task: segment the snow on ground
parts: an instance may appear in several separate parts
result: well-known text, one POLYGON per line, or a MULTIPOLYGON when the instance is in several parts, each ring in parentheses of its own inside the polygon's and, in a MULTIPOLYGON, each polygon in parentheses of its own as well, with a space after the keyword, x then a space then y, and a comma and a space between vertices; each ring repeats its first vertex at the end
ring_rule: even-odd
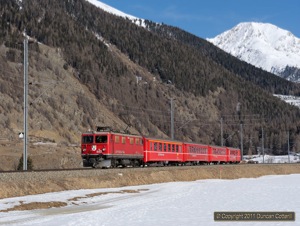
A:
POLYGON ((193 226, 206 225, 234 226, 244 225, 275 225, 279 226, 300 224, 300 220, 297 215, 300 214, 300 196, 298 195, 300 187, 300 173, 291 175, 269 176, 253 179, 221 180, 202 180, 191 182, 177 182, 118 188, 68 191, 4 199, 0 200, 0 210, 5 210, 21 203, 59 201, 69 203, 66 207, 44 209, 28 211, 13 211, 0 213, 0 225, 76 225, 135 226, 151 226, 186 225, 193 226), (288 222, 214 222, 214 211, 284 211, 295 212, 297 221, 288 222))
POLYGON ((300 108, 300 97, 288 95, 279 95, 275 94, 273 95, 284 101, 287 103, 290 103, 288 104, 293 105, 299 108, 300 108))
POLYGON ((264 157, 261 153, 261 155, 255 155, 249 156, 247 155, 243 156, 243 159, 247 161, 251 161, 259 163, 299 163, 300 161, 300 154, 290 154, 289 156, 287 155, 278 156, 268 155, 264 155, 264 157))

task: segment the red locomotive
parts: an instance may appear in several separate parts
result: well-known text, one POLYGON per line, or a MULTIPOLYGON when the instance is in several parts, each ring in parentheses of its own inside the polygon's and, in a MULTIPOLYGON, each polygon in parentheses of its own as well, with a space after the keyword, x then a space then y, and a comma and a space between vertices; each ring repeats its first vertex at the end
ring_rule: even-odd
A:
POLYGON ((98 127, 96 131, 87 132, 82 134, 81 149, 81 154, 83 161, 83 165, 86 167, 90 166, 102 168, 124 166, 138 166, 153 165, 157 166, 172 165, 185 165, 212 164, 239 163, 241 160, 240 150, 235 148, 212 146, 201 144, 184 142, 165 139, 160 139, 122 133, 114 132, 108 127, 98 127))
POLYGON ((125 166, 130 165, 135 166, 139 166, 143 164, 144 152, 143 142, 144 138, 141 136, 125 134, 120 133, 112 132, 109 127, 98 127, 97 131, 93 131, 82 134, 81 153, 83 161, 83 166, 111 167, 115 167, 120 165, 125 166))

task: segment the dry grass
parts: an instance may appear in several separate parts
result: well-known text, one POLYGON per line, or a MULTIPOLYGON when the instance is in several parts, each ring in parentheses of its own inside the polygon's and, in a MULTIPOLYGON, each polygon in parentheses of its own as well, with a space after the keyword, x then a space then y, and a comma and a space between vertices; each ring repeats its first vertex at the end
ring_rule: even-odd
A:
MULTIPOLYGON (((137 169, 103 170, 77 171, 69 171, 64 173, 60 172, 35 172, 11 174, 3 174, 0 180, 0 198, 12 197, 62 191, 66 190, 83 189, 108 188, 158 183, 180 181, 191 181, 205 179, 227 179, 250 178, 254 178, 266 175, 279 175, 300 173, 300 164, 262 165, 241 165, 206 166, 190 167, 137 169)), ((4 212, 20 210, 28 210, 39 209, 56 208, 66 206, 67 202, 39 202, 25 203, 20 200, 20 204, 8 209, 0 211, 4 212)), ((77 201, 85 198, 106 195, 112 193, 138 193, 145 190, 141 189, 134 190, 125 189, 112 192, 99 192, 80 197, 75 197, 67 201, 77 201)))
POLYGON ((158 183, 180 181, 191 181, 205 179, 227 179, 250 178, 254 178, 266 175, 293 174, 300 173, 300 164, 262 165, 239 165, 217 166, 210 166, 166 168, 137 169, 103 170, 75 171, 69 171, 65 173, 59 172, 47 172, 49 173, 40 172, 22 173, 15 175, 10 174, 0 179, 0 198, 12 197, 60 191, 68 190, 106 188, 130 186, 158 183))
POLYGON ((1 210, 0 212, 18 211, 29 210, 41 209, 56 208, 60 207, 67 206, 67 203, 63 202, 37 202, 27 203, 25 204, 21 202, 20 205, 15 206, 11 208, 5 210, 1 210))
MULTIPOLYGON (((45 209, 52 208, 56 208, 63 207, 69 205, 65 202, 37 202, 25 203, 22 201, 18 202, 20 203, 19 205, 15 205, 14 207, 3 210, 0 210, 0 212, 20 211, 27 210, 45 209)), ((81 199, 85 199, 85 198, 101 196, 111 194, 115 194, 134 193, 140 193, 140 191, 144 191, 148 189, 142 189, 140 190, 123 190, 112 192, 101 192, 89 194, 85 196, 77 197, 71 198, 73 199, 68 199, 68 201, 71 201, 73 205, 77 205, 75 202, 81 199)))

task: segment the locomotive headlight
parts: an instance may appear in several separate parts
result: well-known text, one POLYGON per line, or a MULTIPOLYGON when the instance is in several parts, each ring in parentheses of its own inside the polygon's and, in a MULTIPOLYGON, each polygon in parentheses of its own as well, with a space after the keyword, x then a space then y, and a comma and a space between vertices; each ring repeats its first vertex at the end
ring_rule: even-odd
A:
POLYGON ((93 145, 92 147, 92 151, 95 151, 96 149, 96 145, 93 145))
POLYGON ((104 152, 106 149, 107 148, 103 148, 102 151, 104 152))

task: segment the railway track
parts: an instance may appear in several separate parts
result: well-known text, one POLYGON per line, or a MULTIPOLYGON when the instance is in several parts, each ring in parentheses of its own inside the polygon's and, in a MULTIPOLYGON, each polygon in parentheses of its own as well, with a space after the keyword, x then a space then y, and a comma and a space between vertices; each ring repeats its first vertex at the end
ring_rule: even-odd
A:
POLYGON ((102 170, 109 171, 113 170, 115 171, 120 170, 124 170, 124 171, 128 170, 157 171, 165 170, 178 169, 197 169, 201 167, 202 168, 208 168, 239 167, 248 167, 273 166, 294 165, 300 165, 300 164, 296 163, 263 163, 265 164, 260 163, 258 164, 223 164, 213 165, 215 164, 207 165, 185 166, 172 166, 150 167, 129 167, 105 168, 94 168, 90 167, 82 168, 77 168, 55 169, 42 169, 32 170, 22 171, 24 170, 18 171, 17 170, 11 171, 0 171, 0 174, 3 174, 8 173, 6 174, 15 173, 23 173, 42 172, 48 172, 79 171, 93 171, 102 170))

